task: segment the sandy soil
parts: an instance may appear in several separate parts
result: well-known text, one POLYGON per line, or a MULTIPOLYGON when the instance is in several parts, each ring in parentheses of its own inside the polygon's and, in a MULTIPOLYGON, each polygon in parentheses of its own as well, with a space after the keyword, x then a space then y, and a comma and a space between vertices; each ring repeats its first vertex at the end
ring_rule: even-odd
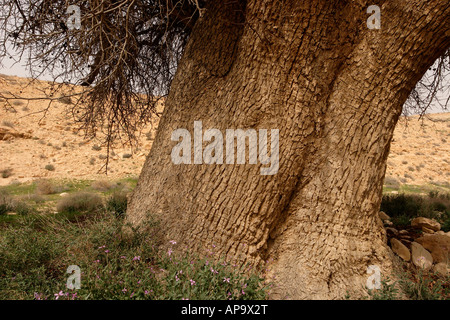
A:
MULTIPOLYGON (((89 141, 84 138, 83 132, 77 132, 73 119, 65 113, 71 105, 55 101, 44 117, 42 111, 48 106, 48 101, 27 101, 18 99, 11 102, 16 112, 6 111, 6 101, 0 101, 0 170, 12 169, 11 176, 4 178, 0 177, 0 185, 6 185, 14 181, 24 182, 41 178, 104 179, 106 174, 99 172, 105 163, 106 149, 100 144, 101 134, 99 139, 89 141), (50 164, 54 166, 54 172, 44 168, 50 164)), ((398 123, 391 148, 386 176, 390 179, 405 184, 421 184, 437 183, 443 185, 448 185, 450 178, 450 113, 431 115, 420 121, 418 116, 409 117, 407 122, 404 117, 398 123)), ((107 177, 113 179, 139 175, 147 154, 151 148, 154 130, 158 122, 156 118, 144 131, 139 140, 138 148, 134 150, 128 146, 118 146, 114 150, 107 177), (130 158, 124 158, 123 154, 131 154, 130 158)), ((0 75, 0 91, 4 94, 12 93, 28 97, 41 96, 43 90, 48 87, 48 82, 42 81, 27 86, 28 79, 11 76, 0 75)))

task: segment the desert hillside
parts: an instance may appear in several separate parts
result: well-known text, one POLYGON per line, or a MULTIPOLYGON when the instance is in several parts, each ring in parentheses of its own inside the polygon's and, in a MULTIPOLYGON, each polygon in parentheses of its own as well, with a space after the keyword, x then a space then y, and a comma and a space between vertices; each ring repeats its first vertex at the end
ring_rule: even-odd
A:
MULTIPOLYGON (((64 99, 54 102, 44 116, 43 110, 47 107, 48 101, 39 100, 31 101, 17 99, 10 102, 16 111, 6 110, 6 101, 0 101, 0 167, 3 177, 0 177, 0 185, 6 185, 14 181, 24 182, 42 178, 72 178, 95 179, 106 178, 100 171, 105 162, 106 150, 99 140, 85 140, 83 132, 77 132, 75 122, 66 113, 70 108, 71 102, 64 99)), ((387 185, 395 190, 401 185, 432 185, 449 190, 450 172, 450 113, 428 115, 423 121, 417 116, 401 119, 397 126, 389 157, 386 178, 387 185)), ((157 119, 140 136, 138 147, 133 149, 128 146, 117 146, 112 154, 108 175, 112 179, 138 175, 151 147, 157 119)), ((48 83, 43 81, 28 85, 28 79, 11 76, 0 75, 0 91, 6 95, 11 93, 28 97, 40 96, 48 83)))

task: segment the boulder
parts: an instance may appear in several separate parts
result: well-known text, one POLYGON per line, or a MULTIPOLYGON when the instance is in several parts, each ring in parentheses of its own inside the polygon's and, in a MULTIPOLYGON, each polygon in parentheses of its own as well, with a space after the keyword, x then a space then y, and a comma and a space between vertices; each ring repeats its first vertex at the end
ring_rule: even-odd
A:
POLYGON ((415 241, 429 251, 430 251, 434 261, 438 263, 442 262, 447 263, 450 261, 450 237, 443 235, 439 235, 435 234, 424 237, 417 238, 415 241))
POLYGON ((433 234, 435 233, 435 231, 431 229, 424 226, 422 226, 422 230, 424 233, 433 234))
POLYGON ((421 217, 416 217, 418 218, 414 218, 411 222, 411 226, 420 228, 425 227, 434 231, 439 231, 441 227, 441 225, 437 222, 433 220, 427 218, 421 217))
POLYGON ((433 262, 433 258, 432 256, 423 246, 416 242, 412 242, 411 247, 411 256, 413 264, 425 270, 429 270, 432 266, 433 262))
POLYGON ((389 220, 384 220, 383 223, 385 227, 388 226, 393 226, 393 223, 389 220))
POLYGON ((443 262, 436 264, 433 269, 434 269, 435 272, 443 276, 449 276, 450 274, 450 270, 449 266, 445 263, 441 263, 443 262))
POLYGON ((397 229, 390 227, 386 227, 385 229, 388 234, 391 235, 397 236, 398 234, 398 233, 397 229))
POLYGON ((385 212, 381 211, 380 210, 379 215, 380 219, 384 221, 385 220, 389 220, 390 218, 385 212))
POLYGON ((400 234, 398 235, 399 239, 412 240, 413 240, 413 236, 412 238, 409 234, 400 234))
POLYGON ((398 240, 394 238, 393 238, 390 240, 392 251, 395 253, 401 258, 405 261, 410 261, 411 257, 410 251, 409 250, 405 245, 398 240))
POLYGON ((411 246, 411 244, 413 241, 405 239, 400 239, 400 243, 401 241, 406 247, 410 248, 411 246))

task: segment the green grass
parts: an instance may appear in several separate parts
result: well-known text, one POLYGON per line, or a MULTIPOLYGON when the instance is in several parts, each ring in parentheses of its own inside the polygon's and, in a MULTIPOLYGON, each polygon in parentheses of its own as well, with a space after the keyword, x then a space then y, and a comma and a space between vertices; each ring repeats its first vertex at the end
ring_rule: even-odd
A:
POLYGON ((6 186, 2 186, 0 187, 0 191, 4 191, 9 194, 12 195, 23 195, 30 194, 35 192, 36 185, 33 183, 30 182, 26 183, 13 183, 6 186))
POLYGON ((401 184, 398 186, 392 186, 388 184, 383 187, 383 194, 395 192, 406 194, 428 194, 431 192, 448 193, 450 193, 450 187, 446 185, 442 184, 431 183, 424 185, 419 185, 401 184))

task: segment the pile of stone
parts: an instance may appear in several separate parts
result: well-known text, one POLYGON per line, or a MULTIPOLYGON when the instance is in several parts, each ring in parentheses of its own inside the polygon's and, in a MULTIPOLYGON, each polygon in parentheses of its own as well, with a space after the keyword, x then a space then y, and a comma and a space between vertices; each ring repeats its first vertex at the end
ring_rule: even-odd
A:
POLYGON ((423 217, 418 217, 412 220, 410 226, 402 229, 394 228, 389 216, 383 211, 378 214, 383 221, 390 246, 393 252, 406 262, 409 262, 426 271, 433 271, 443 276, 450 276, 450 232, 441 231, 441 225, 436 221, 423 217))

